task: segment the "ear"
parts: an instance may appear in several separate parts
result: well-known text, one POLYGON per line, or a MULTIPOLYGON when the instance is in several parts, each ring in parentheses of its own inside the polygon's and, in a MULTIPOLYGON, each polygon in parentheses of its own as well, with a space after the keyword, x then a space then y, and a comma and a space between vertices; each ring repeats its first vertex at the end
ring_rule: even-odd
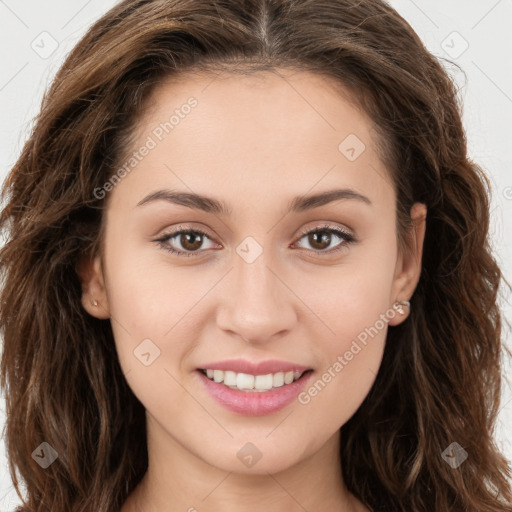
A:
MULTIPOLYGON (((426 227, 426 221, 427 209, 425 204, 421 203, 415 203, 412 207, 410 213, 413 225, 406 238, 406 249, 398 254, 393 281, 393 287, 391 299, 393 303, 397 301, 409 300, 415 290, 420 278, 422 263, 422 253, 426 227)), ((406 319, 409 313, 409 307, 402 307, 403 313, 399 313, 389 320, 389 325, 398 325, 406 319)))
POLYGON ((99 255, 95 257, 84 257, 80 259, 77 265, 76 270, 82 285, 82 304, 85 310, 91 315, 100 319, 106 319, 110 318, 110 310, 107 297, 101 258, 99 255))

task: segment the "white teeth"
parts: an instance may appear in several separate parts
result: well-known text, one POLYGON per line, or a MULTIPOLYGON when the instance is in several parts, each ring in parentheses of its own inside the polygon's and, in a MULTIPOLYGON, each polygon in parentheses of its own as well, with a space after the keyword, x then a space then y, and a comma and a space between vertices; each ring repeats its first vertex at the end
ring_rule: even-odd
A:
POLYGON ((255 377, 255 381, 254 388, 258 390, 268 390, 272 388, 273 384, 273 376, 272 374, 268 374, 266 375, 259 375, 255 377))
POLYGON ((206 376, 218 383, 222 383, 230 388, 248 391, 263 392, 289 384, 298 379, 302 376, 304 372, 296 371, 282 372, 278 372, 274 374, 259 375, 255 376, 250 374, 238 373, 231 371, 227 371, 206 369, 206 376))
POLYGON ((224 379, 223 381, 225 385, 230 386, 236 386, 237 384, 237 375, 235 372, 231 371, 225 371, 224 374, 224 379))
POLYGON ((241 390, 248 389, 252 389, 254 386, 255 377, 252 375, 242 373, 238 373, 236 376, 236 387, 241 390))
POLYGON ((284 385, 284 373, 282 372, 280 372, 273 375, 273 387, 280 387, 284 385))

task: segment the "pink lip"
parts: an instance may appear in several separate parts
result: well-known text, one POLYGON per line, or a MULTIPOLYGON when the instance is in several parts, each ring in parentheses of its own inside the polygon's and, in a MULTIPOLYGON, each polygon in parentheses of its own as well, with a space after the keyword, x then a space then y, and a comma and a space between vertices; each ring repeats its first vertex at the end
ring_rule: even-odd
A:
POLYGON ((244 373, 252 375, 266 375, 272 373, 295 371, 303 372, 311 368, 306 367, 298 364, 277 360, 268 360, 257 363, 255 363, 242 359, 232 359, 203 365, 200 369, 208 369, 228 371, 233 371, 237 373, 244 373))
POLYGON ((284 408, 286 405, 290 404, 305 387, 313 372, 307 372, 300 378, 290 384, 279 387, 269 391, 259 392, 248 392, 229 388, 221 383, 217 383, 210 379, 200 370, 196 370, 196 373, 210 395, 230 411, 248 416, 260 416, 272 413, 284 408))

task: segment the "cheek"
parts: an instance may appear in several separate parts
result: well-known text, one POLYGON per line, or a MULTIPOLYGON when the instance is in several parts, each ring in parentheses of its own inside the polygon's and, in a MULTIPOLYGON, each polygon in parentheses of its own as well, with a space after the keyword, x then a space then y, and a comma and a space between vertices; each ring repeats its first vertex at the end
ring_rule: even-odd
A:
MULTIPOLYGON (((330 268, 322 275, 317 273, 309 278, 302 297, 307 297, 312 310, 318 313, 319 318, 323 320, 322 337, 325 341, 323 351, 332 357, 349 349, 352 341, 357 338, 364 343, 364 332, 376 325, 383 342, 387 325, 380 320, 390 307, 390 295, 392 290, 395 265, 395 253, 391 248, 386 252, 375 243, 376 247, 368 247, 349 255, 342 265, 330 268), (306 287, 314 291, 306 296, 306 287)), ((379 339, 376 332, 372 329, 374 336, 379 339)))
POLYGON ((159 248, 156 242, 139 240, 131 232, 131 227, 113 226, 107 234, 106 255, 106 274, 109 306, 114 320, 113 327, 121 336, 125 336, 127 332, 131 334, 134 342, 141 337, 154 338, 155 342, 164 343, 172 334, 171 330, 180 321, 207 290, 208 276, 198 269, 194 271, 176 267, 164 249, 159 248))
POLYGON ((116 231, 112 229, 111 237, 107 238, 105 274, 111 317, 111 322, 115 343, 121 366, 130 385, 136 394, 140 390, 143 394, 146 388, 170 379, 164 369, 170 368, 169 361, 181 361, 184 353, 189 348, 183 343, 175 343, 177 330, 187 328, 187 312, 205 291, 198 286, 189 287, 177 278, 179 274, 163 267, 150 264, 142 250, 125 237, 129 235, 116 236, 116 231))
POLYGON ((161 278, 157 285, 150 271, 140 272, 140 278, 135 277, 136 273, 124 274, 120 268, 111 275, 112 282, 120 283, 120 287, 114 286, 110 299, 115 307, 112 316, 112 326, 116 349, 122 370, 130 388, 147 410, 153 412, 174 410, 175 411, 185 410, 189 399, 179 383, 184 379, 184 370, 182 365, 196 345, 196 338, 193 334, 197 328, 192 315, 187 313, 204 293, 204 289, 180 294, 176 289, 182 285, 167 286, 161 278))
POLYGON ((309 338, 318 340, 315 349, 318 360, 322 362, 322 366, 317 373, 317 379, 313 381, 299 402, 317 412, 311 416, 317 420, 319 429, 326 410, 333 428, 343 424, 349 419, 362 403, 372 386, 380 366, 384 350, 390 314, 394 314, 389 299, 392 287, 395 261, 395 252, 390 248, 388 252, 369 251, 365 254, 361 253, 336 270, 331 279, 315 279, 316 286, 315 293, 309 296, 311 310, 318 311, 322 322, 321 330, 322 336, 318 336, 318 326, 316 322, 309 334, 309 338))
POLYGON ((299 397, 299 403, 309 408, 312 427, 318 429, 328 428, 333 432, 347 422, 360 406, 370 391, 380 367, 385 346, 387 331, 387 322, 379 318, 386 309, 377 308, 375 302, 362 308, 357 307, 361 302, 355 298, 346 304, 338 302, 338 308, 332 312, 332 323, 334 335, 324 335, 317 349, 322 362, 316 372, 316 377, 299 397))

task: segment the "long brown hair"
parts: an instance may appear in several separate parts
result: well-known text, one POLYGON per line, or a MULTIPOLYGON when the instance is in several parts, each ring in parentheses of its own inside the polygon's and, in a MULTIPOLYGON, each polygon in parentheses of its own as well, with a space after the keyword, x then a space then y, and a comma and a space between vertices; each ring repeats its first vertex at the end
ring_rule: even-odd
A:
POLYGON ((479 166, 468 158, 456 88, 441 64, 428 52, 409 24, 382 0, 123 0, 96 22, 68 56, 45 95, 32 132, 3 186, 0 226, 7 239, 0 253, 2 278, 0 327, 4 338, 0 383, 6 398, 6 445, 11 476, 19 496, 17 471, 26 485, 25 512, 109 512, 119 509, 147 470, 145 410, 128 386, 118 361, 110 322, 89 316, 81 305, 81 284, 75 267, 80 256, 100 252, 106 198, 97 198, 93 191, 105 184, 129 147, 134 128, 149 94, 163 78, 190 70, 248 72, 289 67, 334 78, 372 118, 379 130, 379 150, 397 189, 397 239, 402 242, 410 225, 409 210, 414 201, 426 203, 428 212, 421 277, 411 301, 411 314, 405 322, 389 329, 383 361, 373 387, 359 409, 341 429, 343 477, 349 490, 373 510, 413 512, 479 511, 511 511, 510 466, 494 444, 493 431, 500 400, 502 343, 500 311, 496 302, 501 275, 488 240, 490 182, 479 166), (469 456, 457 469, 446 463, 441 453, 456 441, 469 456), (58 454, 58 461, 43 470, 32 455, 46 441, 58 454))

